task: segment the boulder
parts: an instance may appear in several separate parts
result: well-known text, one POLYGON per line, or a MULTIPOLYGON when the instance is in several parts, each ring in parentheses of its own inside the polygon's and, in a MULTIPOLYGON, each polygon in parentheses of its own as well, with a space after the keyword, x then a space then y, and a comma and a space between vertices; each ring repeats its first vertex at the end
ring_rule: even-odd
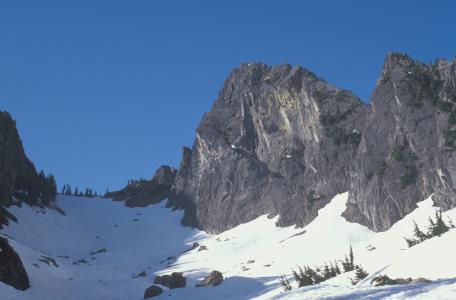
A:
POLYGON ((19 290, 25 290, 29 288, 30 284, 29 279, 27 273, 19 256, 15 251, 9 244, 7 239, 0 237, 0 281, 15 288, 19 290))
POLYGON ((205 279, 196 285, 198 287, 210 286, 213 287, 218 285, 221 284, 224 279, 224 278, 221 272, 214 270, 208 276, 204 278, 205 279))
POLYGON ((392 279, 385 275, 381 275, 372 279, 371 284, 373 286, 397 285, 400 284, 400 285, 409 284, 426 283, 430 283, 431 281, 427 279, 423 278, 418 278, 414 279, 410 278, 400 278, 392 279))
POLYGON ((208 250, 207 246, 203 245, 201 245, 198 250, 198 252, 208 250))
POLYGON ((158 286, 154 285, 153 285, 146 289, 146 291, 144 293, 144 299, 146 299, 158 296, 162 294, 163 293, 163 289, 158 286))
POLYGON ((186 279, 183 275, 183 273, 178 272, 174 272, 170 275, 156 276, 154 280, 154 284, 159 284, 167 287, 170 289, 181 288, 186 287, 186 279))

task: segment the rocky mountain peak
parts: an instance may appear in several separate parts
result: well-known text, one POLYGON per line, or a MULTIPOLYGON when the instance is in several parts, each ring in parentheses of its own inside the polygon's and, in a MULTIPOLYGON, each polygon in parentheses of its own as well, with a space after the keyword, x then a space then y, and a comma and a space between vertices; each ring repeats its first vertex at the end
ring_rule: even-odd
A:
POLYGON ((164 165, 158 168, 152 179, 152 181, 156 182, 158 184, 166 184, 170 185, 174 184, 175 177, 177 172, 177 170, 171 167, 164 165))
MULTIPOLYGON (((429 65, 416 61, 405 54, 393 52, 386 56, 380 80, 372 94, 371 105, 366 105, 351 92, 335 87, 304 68, 287 64, 274 66, 258 63, 243 64, 231 72, 211 110, 205 114, 198 127, 193 148, 184 148, 182 162, 173 182, 169 181, 168 206, 183 208, 185 212, 183 220, 184 225, 195 226, 210 232, 220 232, 263 215, 279 216, 278 226, 305 225, 315 218, 319 209, 324 206, 337 194, 350 191, 344 217, 350 221, 364 224, 376 231, 386 230, 416 207, 416 203, 434 194, 435 203, 445 209, 455 207, 456 161, 454 154, 456 147, 456 113, 455 62, 441 60, 429 65)), ((166 168, 156 174, 175 174, 166 168)))
POLYGON ((190 224, 199 226, 209 231, 220 231, 263 214, 280 215, 280 225, 303 224, 315 217, 318 210, 337 193, 348 189, 348 181, 338 180, 332 185, 324 184, 337 174, 347 179, 348 167, 346 162, 351 160, 360 138, 364 112, 366 108, 358 98, 348 91, 338 89, 302 67, 292 67, 288 64, 271 67, 264 64, 243 64, 231 73, 210 112, 205 115, 197 130, 197 136, 191 152, 187 150, 179 171, 170 201, 174 205, 186 208, 185 220, 190 224))
POLYGON ((399 52, 390 52, 386 55, 382 71, 383 73, 387 73, 399 68, 399 69, 403 69, 408 67, 415 62, 411 57, 406 54, 399 52))

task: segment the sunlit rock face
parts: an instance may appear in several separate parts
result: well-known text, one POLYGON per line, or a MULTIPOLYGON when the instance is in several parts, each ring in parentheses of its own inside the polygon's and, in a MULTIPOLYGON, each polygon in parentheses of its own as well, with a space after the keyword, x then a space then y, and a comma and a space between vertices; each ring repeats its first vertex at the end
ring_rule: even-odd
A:
POLYGON ((322 208, 335 194, 347 191, 350 185, 350 162, 354 160, 361 137, 362 127, 365 122, 369 108, 350 92, 338 89, 303 68, 286 65, 272 67, 262 64, 243 64, 231 73, 210 112, 204 116, 198 128, 193 148, 184 150, 184 156, 176 181, 170 203, 186 209, 184 224, 196 226, 212 232, 219 232, 255 218, 264 214, 279 215, 279 225, 304 225, 316 217, 318 209, 322 208))
POLYGON ((403 54, 391 53, 386 57, 381 76, 371 98, 371 105, 356 158, 353 162, 350 174, 351 181, 348 208, 344 215, 349 220, 364 224, 377 231, 384 231, 416 207, 416 202, 425 199, 434 192, 434 202, 446 210, 456 205, 455 191, 456 175, 455 151, 456 147, 456 112, 455 108, 456 98, 455 80, 456 74, 455 61, 451 62, 440 60, 430 66, 420 63, 403 54))

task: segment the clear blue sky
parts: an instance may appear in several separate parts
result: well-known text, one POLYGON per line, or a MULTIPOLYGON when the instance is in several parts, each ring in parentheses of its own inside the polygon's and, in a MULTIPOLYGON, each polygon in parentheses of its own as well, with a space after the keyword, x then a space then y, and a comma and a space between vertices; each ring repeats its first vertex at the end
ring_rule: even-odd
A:
POLYGON ((112 190, 123 186, 129 178, 150 177, 161 164, 179 165, 182 146, 193 144, 195 129, 204 112, 209 110, 231 69, 243 62, 254 61, 276 64, 287 62, 307 67, 333 84, 351 90, 367 102, 378 77, 386 52, 394 50, 406 52, 415 58, 426 61, 440 57, 452 59, 456 53, 455 20, 456 5, 451 1, 178 1, 11 1, 0 1, 0 109, 9 111, 16 120, 28 155, 38 168, 54 173, 59 183, 94 187, 103 193, 107 186, 112 190))

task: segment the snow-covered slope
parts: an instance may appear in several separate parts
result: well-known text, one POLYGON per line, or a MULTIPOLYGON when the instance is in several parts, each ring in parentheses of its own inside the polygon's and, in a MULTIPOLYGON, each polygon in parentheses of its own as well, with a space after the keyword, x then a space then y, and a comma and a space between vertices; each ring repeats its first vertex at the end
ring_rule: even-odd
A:
POLYGON ((25 205, 21 208, 13 207, 10 211, 18 218, 19 224, 12 223, 0 233, 10 237, 10 243, 21 256, 30 278, 32 287, 24 292, 19 292, 0 282, 0 299, 31 299, 35 300, 70 299, 141 299, 145 289, 149 286, 154 271, 162 268, 161 261, 180 253, 188 248, 187 243, 206 236, 197 230, 181 227, 180 220, 183 215, 179 212, 172 212, 161 204, 140 209, 124 207, 123 203, 102 199, 89 199, 65 196, 59 196, 56 204, 66 212, 66 216, 52 209, 42 210, 25 205), (44 256, 54 258, 58 266, 48 265, 40 260, 44 256), (132 278, 131 277, 146 270, 147 277, 132 278), (96 254, 89 254, 103 249, 107 251, 96 254))
MULTIPOLYGON (((152 283, 155 274, 167 274, 174 271, 183 272, 188 279, 188 288, 167 291, 156 299, 384 299, 456 299, 456 229, 411 248, 407 247, 404 238, 412 236, 414 219, 420 226, 425 226, 429 216, 433 216, 436 209, 430 199, 420 202, 418 208, 386 232, 375 233, 360 225, 347 222, 340 214, 345 210, 347 194, 337 196, 325 207, 319 211, 319 216, 305 228, 279 228, 275 226, 276 218, 270 219, 264 216, 218 235, 210 235, 180 225, 181 211, 173 212, 165 208, 163 203, 143 208, 126 208, 120 203, 102 199, 90 199, 62 196, 58 198, 57 204, 67 212, 63 216, 55 210, 41 210, 24 205, 22 208, 14 207, 10 210, 17 216, 19 223, 14 223, 0 232, 9 237, 12 245, 21 256, 31 279, 32 288, 22 293, 0 283, 0 299, 142 299, 144 290, 152 283), (362 265, 371 275, 355 287, 350 284, 350 274, 344 274, 316 286, 297 289, 295 282, 291 280, 294 290, 283 293, 278 281, 282 274, 289 276, 293 267, 305 265, 319 265, 344 257, 350 245, 354 247, 355 263, 362 265), (376 288, 370 287, 371 278, 380 274, 385 274, 391 277, 423 277, 435 281, 429 284, 419 284, 376 288), (214 288, 195 288, 195 283, 213 270, 221 271, 226 279, 221 285, 214 288), (199 251, 195 249, 175 258, 171 258, 189 249, 194 242, 206 246, 207 250, 199 251), (57 262, 58 267, 41 262, 42 256, 52 257, 57 262), (143 271, 147 271, 145 277, 132 278, 143 271), (89 254, 103 249, 107 251, 96 254, 89 254)), ((456 220, 456 209, 444 214, 456 220)))

